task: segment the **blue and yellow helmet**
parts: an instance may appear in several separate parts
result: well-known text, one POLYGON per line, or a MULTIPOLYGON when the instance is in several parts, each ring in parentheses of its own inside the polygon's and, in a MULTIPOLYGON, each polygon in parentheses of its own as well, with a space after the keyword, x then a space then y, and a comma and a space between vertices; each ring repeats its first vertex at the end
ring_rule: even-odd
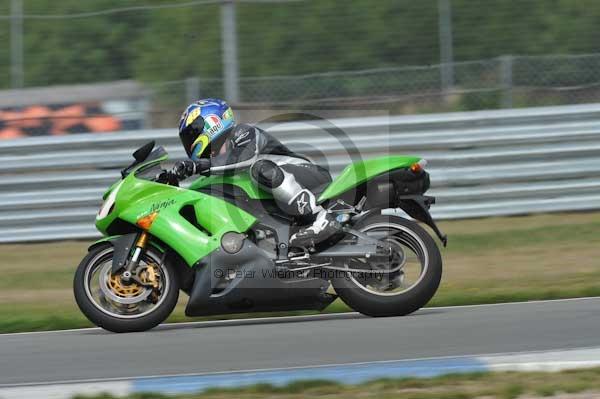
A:
POLYGON ((231 108, 225 101, 218 99, 210 98, 197 101, 189 105, 183 113, 179 125, 179 136, 188 156, 192 159, 196 160, 202 157, 207 157, 211 154, 207 151, 211 144, 228 133, 235 125, 235 119, 231 108))

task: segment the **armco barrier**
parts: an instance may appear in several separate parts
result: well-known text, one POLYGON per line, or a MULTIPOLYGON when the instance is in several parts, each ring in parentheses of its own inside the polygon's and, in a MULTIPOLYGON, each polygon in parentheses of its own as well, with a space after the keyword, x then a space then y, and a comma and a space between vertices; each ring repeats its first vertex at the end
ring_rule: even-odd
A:
MULTIPOLYGON (((572 106, 391 117, 373 117, 332 120, 328 122, 294 123, 271 126, 268 130, 291 147, 328 166, 335 176, 350 160, 348 148, 356 147, 363 159, 387 153, 420 155, 428 160, 432 181, 431 194, 439 198, 431 213, 437 218, 448 219, 590 209, 600 209, 600 104, 572 106), (325 128, 333 126, 343 131, 349 140, 342 139, 325 128)), ((0 141, 0 242, 15 242, 94 237, 98 234, 94 228, 94 216, 100 204, 102 192, 119 177, 119 170, 131 161, 131 154, 134 149, 151 139, 166 147, 174 160, 184 156, 174 129, 162 129, 101 134, 85 134, 56 137, 40 137, 0 141)))

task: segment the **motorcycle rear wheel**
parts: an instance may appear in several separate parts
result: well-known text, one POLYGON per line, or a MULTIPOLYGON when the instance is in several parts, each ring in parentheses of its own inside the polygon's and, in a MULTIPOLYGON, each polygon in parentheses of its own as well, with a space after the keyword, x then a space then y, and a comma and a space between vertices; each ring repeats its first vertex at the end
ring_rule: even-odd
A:
POLYGON ((127 285, 121 282, 120 275, 113 275, 111 269, 114 250, 111 244, 105 244, 91 249, 78 266, 74 279, 74 296, 81 311, 92 323, 106 330, 119 333, 128 332, 146 331, 161 323, 170 315, 178 301, 179 293, 179 283, 178 278, 173 269, 168 264, 162 263, 160 254, 151 248, 147 248, 141 259, 140 263, 148 268, 147 274, 157 281, 157 289, 151 289, 134 283, 127 285))
MULTIPOLYGON (((426 305, 436 292, 440 284, 442 273, 442 259, 438 248, 432 237, 420 226, 416 223, 398 216, 377 214, 367 217, 354 226, 357 230, 365 232, 376 230, 383 231, 389 231, 389 241, 405 248, 405 252, 412 251, 417 262, 420 266, 421 271, 412 284, 405 284, 403 278, 407 271, 406 259, 390 261, 387 270, 400 269, 400 274, 374 274, 389 279, 381 281, 370 278, 361 277, 356 273, 347 273, 343 276, 332 279, 332 284, 336 292, 345 303, 354 310, 366 315, 374 317, 401 316, 412 313, 426 305), (400 281, 395 290, 388 289, 396 279, 400 281)), ((370 265, 372 269, 382 271, 381 267, 375 267, 369 259, 361 259, 364 265, 370 265)), ((408 256, 399 249, 402 257, 408 256)), ((356 269, 362 267, 348 267, 356 269)))

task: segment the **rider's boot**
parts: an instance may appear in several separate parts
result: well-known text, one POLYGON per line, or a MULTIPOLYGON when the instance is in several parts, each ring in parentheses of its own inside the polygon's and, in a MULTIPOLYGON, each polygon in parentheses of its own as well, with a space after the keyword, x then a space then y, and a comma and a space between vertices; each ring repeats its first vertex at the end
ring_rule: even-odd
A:
POLYGON ((315 220, 312 225, 308 226, 302 228, 290 238, 290 246, 311 246, 329 238, 341 231, 342 227, 339 222, 335 219, 335 215, 329 212, 320 206, 316 214, 315 220))
POLYGON ((302 214, 307 215, 313 214, 314 220, 312 225, 303 227, 290 238, 290 246, 311 246, 327 239, 340 231, 342 227, 336 219, 336 215, 317 205, 315 196, 309 189, 303 189, 293 197, 287 204, 303 210, 302 214))

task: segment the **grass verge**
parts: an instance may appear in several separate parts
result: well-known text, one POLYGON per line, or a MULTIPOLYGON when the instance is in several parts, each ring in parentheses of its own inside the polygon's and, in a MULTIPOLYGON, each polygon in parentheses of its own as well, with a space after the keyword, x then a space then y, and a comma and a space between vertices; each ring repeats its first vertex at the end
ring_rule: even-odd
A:
MULTIPOLYGON (((326 397, 330 399, 347 398, 371 398, 384 399, 388 398, 417 399, 460 399, 483 398, 513 399, 521 397, 533 398, 559 396, 563 398, 575 398, 578 393, 589 393, 579 399, 597 397, 593 392, 600 392, 600 369, 566 371, 558 373, 519 373, 513 372, 452 375, 423 379, 382 379, 358 385, 343 385, 329 381, 298 381, 282 387, 263 384, 243 388, 225 389, 211 389, 201 393, 170 397, 178 399, 226 399, 230 398, 243 399, 265 398, 274 399, 288 399, 326 397)), ((129 396, 126 399, 163 399, 168 397, 157 394, 146 393, 129 396)), ((78 399, 111 399, 111 395, 90 396, 79 396, 78 399)))
MULTIPOLYGON (((530 300, 567 298, 586 296, 600 296, 600 226, 600 213, 574 213, 442 222, 440 227, 449 235, 449 247, 441 250, 444 261, 444 275, 441 287, 429 306, 443 306, 530 300)), ((72 276, 89 243, 85 242, 59 242, 51 243, 20 245, 0 245, 0 332, 36 331, 85 327, 91 326, 77 309, 71 294, 72 276)), ((184 316, 183 309, 186 298, 182 293, 182 300, 169 321, 191 320, 184 316)), ((325 312, 337 312, 349 310, 343 303, 336 301, 325 312)))

